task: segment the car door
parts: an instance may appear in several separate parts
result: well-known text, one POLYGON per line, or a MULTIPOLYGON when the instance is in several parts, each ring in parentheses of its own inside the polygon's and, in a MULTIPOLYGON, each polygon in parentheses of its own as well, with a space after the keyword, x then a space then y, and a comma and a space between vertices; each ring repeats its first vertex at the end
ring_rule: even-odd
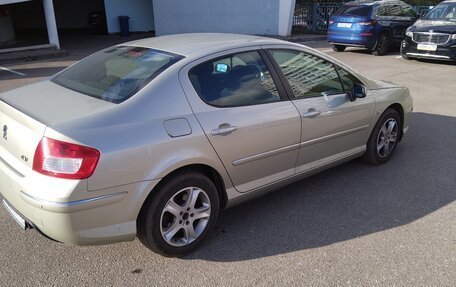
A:
POLYGON ((297 173, 304 172, 359 153, 365 149, 375 106, 375 99, 369 96, 351 101, 348 93, 353 90, 355 84, 362 84, 359 80, 349 72, 326 60, 304 51, 277 49, 269 49, 268 53, 275 62, 282 75, 289 94, 301 115, 302 136, 296 169, 297 173))
POLYGON ((286 96, 284 90, 275 74, 271 74, 268 59, 264 58, 263 51, 251 50, 219 54, 201 59, 185 67, 180 71, 179 78, 193 111, 210 142, 219 156, 227 171, 236 189, 241 192, 247 192, 256 188, 293 175, 298 152, 301 135, 300 116, 296 108, 286 96))

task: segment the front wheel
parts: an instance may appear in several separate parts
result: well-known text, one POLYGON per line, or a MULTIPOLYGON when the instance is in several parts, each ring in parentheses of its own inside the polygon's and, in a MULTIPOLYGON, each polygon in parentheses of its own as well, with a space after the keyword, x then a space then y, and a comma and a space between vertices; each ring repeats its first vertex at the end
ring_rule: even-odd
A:
POLYGON ((389 160, 395 151, 400 135, 400 130, 402 125, 400 116, 396 110, 392 109, 387 109, 378 120, 368 140, 367 149, 362 158, 362 160, 368 163, 376 165, 383 164, 389 160))
POLYGON ((207 236, 213 227, 216 221, 219 209, 219 197, 215 186, 209 178, 202 174, 194 172, 190 172, 177 175, 163 184, 156 192, 152 199, 147 200, 142 209, 138 218, 137 226, 138 232, 138 237, 143 244, 150 249, 155 252, 165 256, 180 256, 189 253, 198 247, 207 236))

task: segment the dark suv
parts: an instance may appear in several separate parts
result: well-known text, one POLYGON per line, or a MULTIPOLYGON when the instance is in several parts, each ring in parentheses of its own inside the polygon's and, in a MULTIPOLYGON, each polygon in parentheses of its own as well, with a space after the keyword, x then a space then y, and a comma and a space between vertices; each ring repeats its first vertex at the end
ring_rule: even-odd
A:
POLYGON ((333 49, 340 52, 345 50, 346 46, 357 47, 363 47, 368 49, 375 55, 383 55, 387 53, 389 47, 393 44, 398 44, 404 37, 406 29, 415 22, 418 16, 411 6, 401 1, 394 0, 374 1, 364 1, 363 0, 350 2, 344 5, 330 18, 328 30, 328 42, 333 45, 333 49))
POLYGON ((401 45, 401 54, 404 59, 416 58, 423 58, 441 60, 449 60, 456 61, 456 0, 448 0, 440 3, 427 13, 423 18, 418 21, 406 31, 406 37, 401 45))

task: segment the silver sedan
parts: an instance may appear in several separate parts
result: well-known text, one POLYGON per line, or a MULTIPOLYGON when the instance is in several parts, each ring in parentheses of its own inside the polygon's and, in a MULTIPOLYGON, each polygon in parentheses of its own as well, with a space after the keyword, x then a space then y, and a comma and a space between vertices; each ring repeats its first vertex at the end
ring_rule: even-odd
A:
POLYGON ((389 160, 407 129, 412 108, 412 99, 407 88, 366 78, 342 63, 305 46, 274 39, 232 34, 185 34, 144 39, 108 48, 92 55, 45 81, 0 94, 0 190, 4 206, 23 229, 34 228, 53 240, 79 245, 102 244, 139 238, 144 245, 154 251, 167 256, 178 256, 194 250, 208 235, 215 223, 220 210, 352 159, 359 158, 370 164, 381 164, 389 160))

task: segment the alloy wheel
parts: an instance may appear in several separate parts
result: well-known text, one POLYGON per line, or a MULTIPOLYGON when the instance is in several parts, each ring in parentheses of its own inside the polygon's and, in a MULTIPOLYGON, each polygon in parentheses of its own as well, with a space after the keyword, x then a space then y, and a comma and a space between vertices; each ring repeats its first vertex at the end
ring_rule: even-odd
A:
POLYGON ((393 150, 396 144, 397 140, 398 130, 398 126, 396 120, 392 118, 386 120, 382 126, 378 134, 377 139, 377 152, 380 157, 383 158, 387 157, 393 150))
POLYGON ((165 205, 162 211, 160 221, 160 229, 163 239, 169 244, 173 246, 180 247, 185 246, 191 243, 203 233, 209 221, 211 214, 211 204, 207 193, 203 190, 197 187, 188 187, 180 190, 171 197, 165 205))

